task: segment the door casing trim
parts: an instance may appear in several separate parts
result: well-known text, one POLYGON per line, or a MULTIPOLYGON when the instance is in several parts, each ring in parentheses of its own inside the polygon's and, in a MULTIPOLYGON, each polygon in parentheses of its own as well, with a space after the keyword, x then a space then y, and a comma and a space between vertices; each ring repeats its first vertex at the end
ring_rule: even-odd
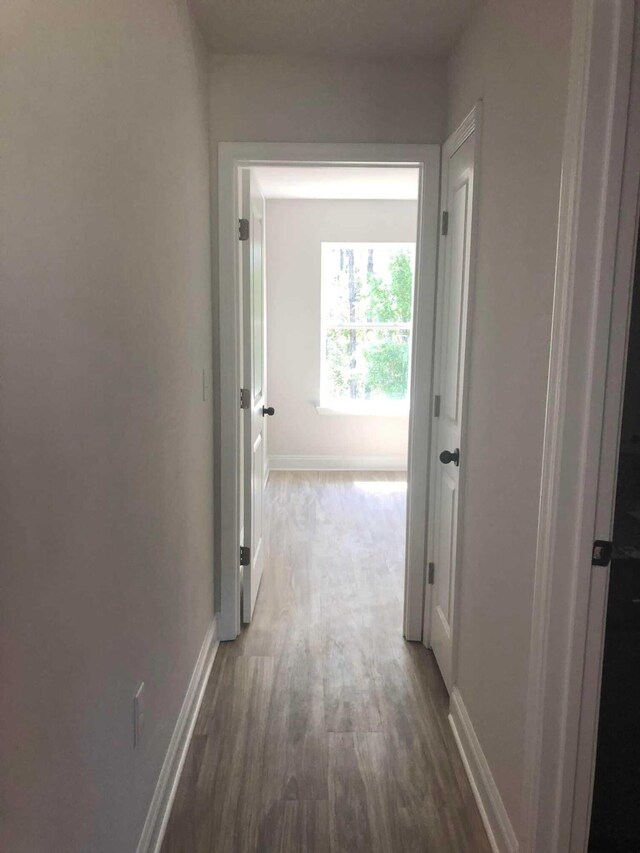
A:
MULTIPOLYGON (((635 0, 574 0, 570 70, 561 182, 558 235, 535 572, 525 734, 522 853, 582 853, 587 847, 595 754, 605 610, 594 608, 591 551, 594 539, 610 539, 613 506, 610 481, 608 503, 599 494, 604 477, 611 479, 611 446, 604 455, 606 434, 619 434, 620 410, 608 405, 607 394, 623 383, 623 358, 610 362, 614 300, 628 298, 637 222, 640 167, 639 132, 630 133, 630 101, 634 30, 635 0)), ((635 111, 640 114, 636 84, 635 111)))
POLYGON ((237 177, 239 169, 259 165, 346 165, 415 166, 420 169, 416 270, 409 433, 406 576, 405 586, 404 635, 409 640, 422 640, 428 480, 428 465, 430 440, 431 390, 440 174, 440 146, 431 144, 335 143, 281 143, 221 142, 218 146, 218 223, 219 257, 218 265, 220 380, 220 505, 219 510, 220 562, 219 636, 221 640, 235 639, 240 631, 240 599, 238 554, 241 513, 239 502, 240 409, 238 403, 241 355, 240 350, 241 295, 239 276, 237 225, 238 216, 237 177))

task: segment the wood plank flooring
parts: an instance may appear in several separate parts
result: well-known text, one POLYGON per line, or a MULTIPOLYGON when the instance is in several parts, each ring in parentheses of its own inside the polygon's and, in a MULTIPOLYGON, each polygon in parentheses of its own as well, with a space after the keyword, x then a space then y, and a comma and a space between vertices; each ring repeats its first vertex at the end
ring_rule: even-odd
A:
POLYGON ((267 558, 253 622, 235 642, 222 644, 215 661, 179 786, 161 853, 388 853, 489 853, 490 848, 447 721, 447 696, 433 657, 422 645, 402 640, 403 555, 406 482, 400 474, 273 472, 267 490, 267 558))

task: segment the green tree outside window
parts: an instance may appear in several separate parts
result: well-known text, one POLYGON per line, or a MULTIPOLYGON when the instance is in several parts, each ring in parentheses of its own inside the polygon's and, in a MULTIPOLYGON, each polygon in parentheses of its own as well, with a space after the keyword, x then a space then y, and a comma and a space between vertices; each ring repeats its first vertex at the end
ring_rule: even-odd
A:
POLYGON ((323 244, 324 391, 325 396, 334 400, 404 401, 408 395, 408 384, 413 291, 415 244, 323 244))

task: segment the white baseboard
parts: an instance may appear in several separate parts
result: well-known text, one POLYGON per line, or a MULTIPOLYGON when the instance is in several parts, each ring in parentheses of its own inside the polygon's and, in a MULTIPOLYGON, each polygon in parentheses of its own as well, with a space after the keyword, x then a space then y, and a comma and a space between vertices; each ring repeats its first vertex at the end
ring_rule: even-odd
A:
POLYGON ((166 754, 137 848, 135 853, 159 853, 192 734, 214 659, 219 645, 216 616, 215 616, 203 642, 166 754))
POLYGON ((315 456, 293 455, 276 455, 269 457, 269 470, 306 470, 319 471, 323 470, 344 471, 407 471, 407 456, 368 456, 364 457, 350 456, 315 456))
POLYGON ((519 847, 518 840, 474 729, 458 688, 454 687, 451 696, 449 720, 490 843, 494 853, 518 853, 519 847))

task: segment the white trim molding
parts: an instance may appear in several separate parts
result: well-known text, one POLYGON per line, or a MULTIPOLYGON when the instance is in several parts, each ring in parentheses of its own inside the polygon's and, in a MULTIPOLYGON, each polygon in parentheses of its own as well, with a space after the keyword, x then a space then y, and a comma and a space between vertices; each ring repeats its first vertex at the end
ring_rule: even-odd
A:
POLYGON ((275 455, 269 457, 269 470, 302 471, 407 471, 407 456, 369 456, 365 457, 347 456, 326 456, 318 455, 314 456, 296 455, 275 455))
POLYGON ((184 698, 165 757, 149 808, 136 853, 159 853, 172 807, 193 731, 210 673, 219 645, 217 633, 217 619, 214 617, 205 637, 184 698))
MULTIPOLYGON (((598 708, 599 676, 588 676, 587 648, 598 647, 589 624, 592 583, 591 549, 594 538, 610 539, 610 527, 597 518, 597 506, 611 322, 628 119, 634 20, 634 0, 575 0, 567 113, 562 169, 554 300, 537 543, 525 737, 525 773, 523 795, 524 835, 521 847, 529 853, 583 853, 587 845, 592 784, 579 779, 581 765, 590 769, 595 751, 596 727, 584 718, 585 707, 598 708), (592 729, 588 739, 580 737, 587 721, 592 729)), ((604 612, 600 613, 597 631, 604 634, 604 612)))
POLYGON ((478 101, 463 119, 458 127, 453 132, 447 140, 443 148, 443 156, 451 157, 469 137, 475 131, 480 130, 482 101, 478 101))
POLYGON ((490 843, 494 853, 518 853, 519 847, 517 838, 506 809, 502 800, 459 690, 456 686, 451 692, 449 721, 490 843))

